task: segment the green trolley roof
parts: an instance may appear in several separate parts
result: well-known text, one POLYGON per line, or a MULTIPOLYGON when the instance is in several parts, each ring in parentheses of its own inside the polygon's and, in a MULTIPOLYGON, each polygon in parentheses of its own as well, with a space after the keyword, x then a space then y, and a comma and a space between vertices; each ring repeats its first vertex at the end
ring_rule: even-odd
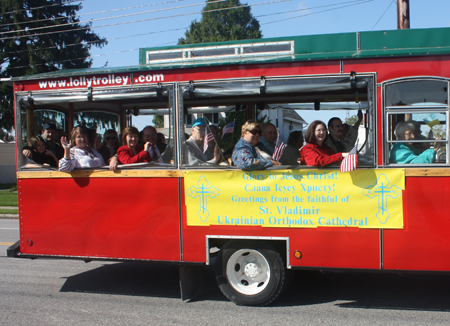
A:
POLYGON ((55 72, 12 78, 13 81, 20 80, 51 78, 66 76, 130 72, 150 70, 241 64, 304 61, 332 60, 359 58, 389 57, 450 54, 450 28, 433 28, 431 29, 418 29, 360 32, 332 34, 299 36, 232 41, 227 42, 207 43, 174 46, 141 48, 139 52, 139 65, 135 66, 111 68, 97 68, 64 70, 55 72))

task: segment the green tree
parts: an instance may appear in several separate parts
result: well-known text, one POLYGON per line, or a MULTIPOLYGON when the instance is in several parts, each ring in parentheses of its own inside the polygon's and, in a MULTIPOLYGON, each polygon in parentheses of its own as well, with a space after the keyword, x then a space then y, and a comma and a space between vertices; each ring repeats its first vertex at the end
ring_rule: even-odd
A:
POLYGON ((185 32, 185 38, 179 38, 178 45, 210 42, 220 42, 233 40, 252 39, 261 38, 262 34, 260 30, 260 25, 257 19, 251 14, 249 6, 243 8, 239 0, 229 0, 224 2, 212 3, 207 2, 206 6, 203 9, 202 18, 200 22, 196 20, 192 21, 189 30, 185 32), (227 10, 218 10, 218 9, 234 8, 227 10))
POLYGON ((358 116, 357 115, 353 115, 348 117, 347 117, 344 122, 345 123, 352 126, 355 125, 358 120, 358 116))
POLYGON ((161 116, 155 115, 152 121, 152 124, 153 122, 155 128, 163 128, 164 126, 164 116, 161 116))
MULTIPOLYGON (((0 63, 1 67, 0 77, 5 78, 76 68, 87 68, 91 66, 92 62, 89 51, 92 46, 101 47, 107 44, 106 38, 101 38, 90 30, 90 24, 81 24, 76 12, 81 9, 81 4, 74 4, 61 0, 2 0, 0 4, 1 9, 0 24, 0 63)), ((0 86, 0 111, 2 115, 0 122, 1 127, 8 130, 14 125, 13 112, 13 96, 11 87, 3 83, 0 86)))

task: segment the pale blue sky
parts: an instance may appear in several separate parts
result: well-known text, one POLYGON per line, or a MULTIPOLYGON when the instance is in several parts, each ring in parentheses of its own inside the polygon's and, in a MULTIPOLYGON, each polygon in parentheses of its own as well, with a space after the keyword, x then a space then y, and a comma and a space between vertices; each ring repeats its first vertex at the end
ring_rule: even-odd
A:
MULTIPOLYGON (((139 57, 138 51, 139 47, 151 47, 176 44, 193 19, 201 20, 200 12, 204 6, 204 1, 196 0, 131 0, 127 1, 117 0, 102 1, 94 0, 85 0, 79 3, 84 7, 79 13, 81 21, 148 12, 147 13, 112 19, 93 21, 92 28, 99 35, 108 39, 109 44, 101 49, 93 48, 91 52, 93 59, 93 67, 100 67, 106 64, 110 67, 137 65, 139 57), (99 27, 105 25, 117 24, 125 22, 132 22, 115 26, 99 27), (116 9, 131 8, 124 10, 116 9), (137 8, 130 7, 142 6, 137 8)), ((251 12, 260 21, 263 37, 272 37, 380 30, 391 30, 397 28, 396 11, 396 1, 390 0, 301 0, 281 1, 273 0, 249 0, 240 2, 252 5, 251 12)), ((450 0, 410 0, 411 28, 450 27, 450 0)))

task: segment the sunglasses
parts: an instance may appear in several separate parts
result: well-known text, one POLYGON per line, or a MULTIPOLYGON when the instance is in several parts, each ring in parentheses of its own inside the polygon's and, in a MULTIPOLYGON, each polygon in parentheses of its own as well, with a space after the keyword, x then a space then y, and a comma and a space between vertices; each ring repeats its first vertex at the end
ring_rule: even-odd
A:
POLYGON ((253 135, 259 134, 257 135, 261 136, 262 135, 262 131, 258 129, 254 129, 252 130, 248 130, 248 132, 249 132, 253 135))
POLYGON ((108 141, 111 140, 115 140, 118 138, 114 137, 108 137, 104 138, 108 141))

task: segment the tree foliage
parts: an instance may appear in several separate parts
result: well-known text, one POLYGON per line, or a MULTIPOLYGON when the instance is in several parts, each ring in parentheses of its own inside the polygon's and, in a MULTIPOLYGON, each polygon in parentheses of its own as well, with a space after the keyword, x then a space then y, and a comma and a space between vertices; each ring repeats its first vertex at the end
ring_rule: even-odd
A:
POLYGON ((357 115, 353 115, 348 117, 347 117, 344 122, 345 123, 352 126, 355 125, 358 120, 358 116, 357 115))
MULTIPOLYGON (((0 77, 5 78, 76 68, 87 68, 91 66, 92 62, 89 51, 92 46, 101 47, 107 44, 106 39, 101 38, 90 30, 90 24, 81 24, 76 12, 81 9, 81 4, 72 4, 62 0, 2 0, 0 4, 1 8, 0 25, 0 62, 1 68, 0 77)), ((13 96, 11 87, 3 83, 0 87, 0 112, 4 113, 0 122, 0 126, 9 130, 13 125, 13 96)))
POLYGON ((220 42, 233 40, 252 39, 261 38, 262 34, 260 30, 260 25, 257 19, 251 14, 249 6, 243 8, 239 0, 229 0, 224 2, 212 3, 209 0, 203 9, 202 18, 200 22, 196 20, 192 21, 189 30, 185 32, 185 38, 180 38, 177 44, 188 44, 212 42, 220 42), (225 9, 227 8, 235 8, 233 9, 225 9))
POLYGON ((161 116, 155 115, 152 121, 152 124, 153 122, 155 128, 163 128, 164 126, 164 116, 161 116))

